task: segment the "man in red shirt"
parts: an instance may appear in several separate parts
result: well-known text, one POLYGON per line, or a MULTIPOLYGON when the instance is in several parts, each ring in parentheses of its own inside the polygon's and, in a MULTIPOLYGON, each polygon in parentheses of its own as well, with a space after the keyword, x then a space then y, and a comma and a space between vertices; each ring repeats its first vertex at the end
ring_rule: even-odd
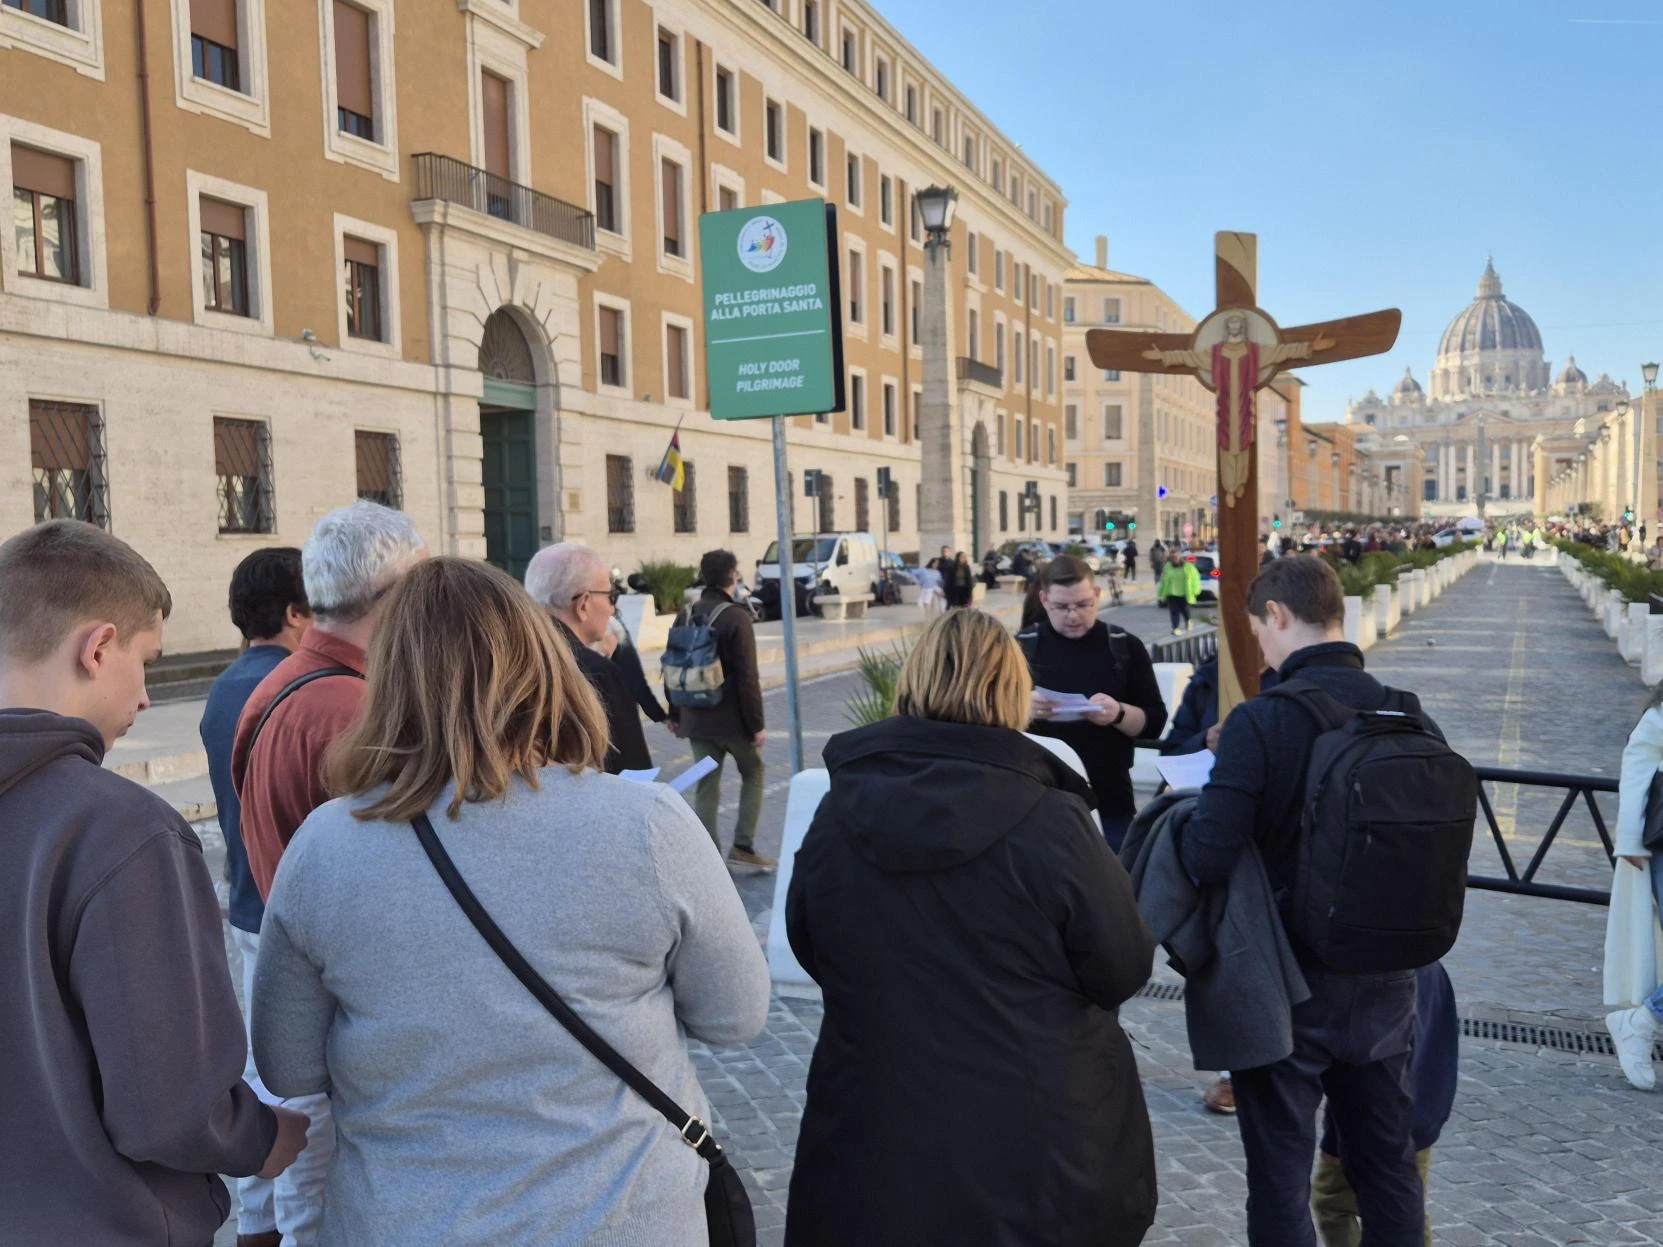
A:
MULTIPOLYGON (((269 894, 282 852, 311 811, 329 799, 320 773, 324 754, 353 718, 362 697, 367 645, 376 625, 381 598, 413 563, 427 556, 427 549, 408 516, 375 503, 362 501, 322 516, 302 551, 303 579, 315 622, 294 652, 267 675, 248 700, 239 720, 232 756, 232 778, 241 806, 241 830, 251 873, 263 901, 269 894)), ((274 1185, 275 1219, 285 1247, 314 1247, 321 1222, 323 1192, 334 1147, 334 1128, 326 1096, 311 1096, 285 1102, 312 1118, 305 1158, 274 1185)))

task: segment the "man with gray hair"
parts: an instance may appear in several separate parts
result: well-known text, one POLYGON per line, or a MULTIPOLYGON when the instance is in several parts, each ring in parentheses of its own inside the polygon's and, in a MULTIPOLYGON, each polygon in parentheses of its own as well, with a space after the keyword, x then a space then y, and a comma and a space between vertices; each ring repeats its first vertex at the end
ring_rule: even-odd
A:
MULTIPOLYGON (((329 798, 320 774, 323 754, 350 722, 361 703, 367 646, 375 628, 383 596, 414 563, 428 556, 427 548, 408 516, 379 504, 361 501, 322 516, 302 550, 302 576, 314 621, 297 648, 261 681, 242 709, 232 753, 231 776, 241 807, 241 830, 249 867, 262 901, 267 900, 282 852, 306 817, 329 798)), ((307 1113, 312 1122, 304 1159, 280 1178, 273 1189, 277 1228, 283 1247, 313 1247, 320 1231, 324 1190, 336 1140, 327 1096, 310 1096, 284 1101, 285 1106, 307 1113)))
POLYGON ((605 639, 617 603, 608 567, 592 549, 576 543, 561 543, 543 548, 532 558, 525 575, 525 587, 532 598, 548 611, 573 652, 577 664, 598 693, 607 714, 610 741, 605 767, 608 773, 651 768, 652 762, 635 701, 621 671, 614 663, 590 647, 605 639))

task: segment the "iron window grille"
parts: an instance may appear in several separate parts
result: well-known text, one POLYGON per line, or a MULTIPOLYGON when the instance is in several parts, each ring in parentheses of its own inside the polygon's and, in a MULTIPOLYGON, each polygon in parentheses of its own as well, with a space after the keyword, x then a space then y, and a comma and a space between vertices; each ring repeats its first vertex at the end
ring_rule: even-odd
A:
POLYGON ((634 498, 634 487, 631 458, 627 456, 607 455, 606 460, 608 533, 632 533, 635 529, 634 498))
POLYGON ((400 446, 397 434, 355 430, 357 497, 395 509, 402 509, 402 476, 400 446))
POLYGON ((275 530, 272 466, 269 429, 265 422, 215 417, 214 437, 218 503, 218 524, 220 533, 269 533, 275 530))
POLYGON ((673 493, 673 523, 675 533, 697 533, 696 485, 695 468, 693 462, 683 460, 683 490, 673 493))
POLYGON ((728 470, 728 504, 730 533, 748 533, 748 471, 745 467, 730 466, 728 470))
POLYGON ((78 519, 108 530, 110 523, 102 410, 93 405, 30 400, 29 415, 35 522, 57 519, 78 519))
POLYGON ((886 501, 888 515, 887 518, 889 531, 892 535, 901 529, 901 507, 899 485, 892 480, 886 501))
POLYGON ((822 471, 819 475, 819 490, 818 503, 820 532, 828 533, 837 531, 835 521, 835 497, 832 476, 822 471))
POLYGON ((855 479, 855 531, 866 532, 870 526, 869 482, 866 478, 860 477, 855 479))

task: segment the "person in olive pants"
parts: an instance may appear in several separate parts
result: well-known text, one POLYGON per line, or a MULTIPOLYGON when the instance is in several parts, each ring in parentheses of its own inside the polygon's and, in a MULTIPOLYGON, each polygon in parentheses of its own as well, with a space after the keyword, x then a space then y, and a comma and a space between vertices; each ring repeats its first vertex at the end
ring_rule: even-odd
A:
POLYGON ((738 561, 730 551, 714 550, 702 556, 699 578, 705 587, 699 602, 685 612, 707 621, 715 633, 723 673, 722 698, 715 707, 670 707, 670 729, 689 743, 695 759, 714 758, 719 768, 697 783, 692 807, 720 850, 718 822, 722 768, 731 756, 740 774, 741 788, 738 819, 729 863, 770 870, 776 863, 755 852, 754 839, 763 799, 764 766, 761 751, 766 737, 752 617, 734 604, 732 593, 738 581, 738 561))

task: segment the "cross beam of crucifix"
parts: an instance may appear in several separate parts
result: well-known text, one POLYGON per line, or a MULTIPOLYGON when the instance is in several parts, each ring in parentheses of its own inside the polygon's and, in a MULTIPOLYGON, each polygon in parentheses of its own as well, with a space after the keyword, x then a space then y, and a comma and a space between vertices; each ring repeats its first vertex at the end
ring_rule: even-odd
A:
POLYGON ((1243 699, 1257 694, 1260 660, 1246 617, 1246 589, 1257 571, 1257 393, 1285 369, 1337 362, 1387 352, 1396 341, 1402 313, 1393 309, 1282 330, 1257 304, 1257 236, 1249 233, 1221 232, 1215 235, 1216 308, 1190 334, 1171 334, 1132 330, 1091 330, 1085 337, 1095 367, 1135 372, 1193 375, 1216 394, 1219 496, 1220 719, 1243 699))

